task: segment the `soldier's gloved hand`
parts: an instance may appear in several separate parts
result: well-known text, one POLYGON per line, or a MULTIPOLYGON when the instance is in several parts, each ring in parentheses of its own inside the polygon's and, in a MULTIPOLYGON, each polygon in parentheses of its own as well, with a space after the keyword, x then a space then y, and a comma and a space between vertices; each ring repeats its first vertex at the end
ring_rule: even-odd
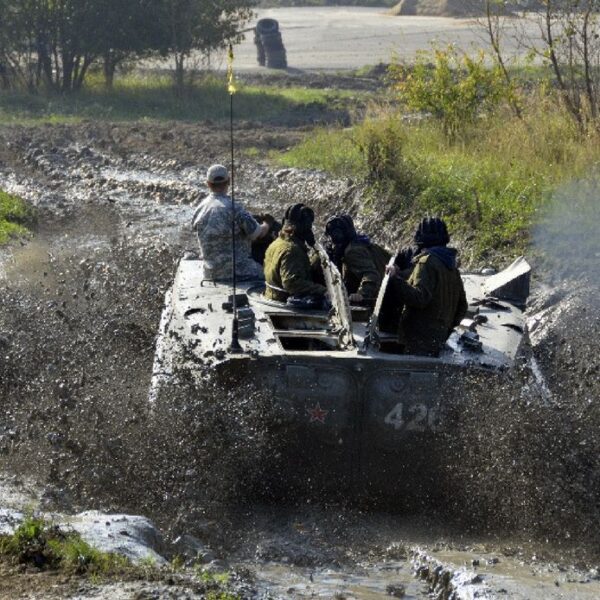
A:
POLYGON ((399 269, 401 271, 408 269, 412 266, 412 261, 414 257, 415 253, 413 248, 409 247, 405 247, 399 251, 395 261, 395 264, 399 269))
POLYGON ((361 293, 353 293, 349 295, 349 300, 350 302, 355 304, 359 304, 363 302, 364 298, 361 293))
POLYGON ((399 275, 400 271, 400 270, 396 265, 388 266, 390 265, 386 266, 386 273, 393 277, 399 275))
POLYGON ((333 245, 329 242, 324 243, 324 249, 330 260, 335 261, 335 249, 333 245))
POLYGON ((259 237, 271 236, 271 239, 275 239, 279 233, 281 229, 281 225, 271 214, 266 213, 264 214, 253 215, 256 220, 261 223, 261 227, 267 226, 267 232, 259 237))
POLYGON ((259 227, 259 232, 257 238, 257 239, 261 239, 265 237, 269 234, 270 230, 270 225, 266 222, 262 222, 259 227))
POLYGON ((261 220, 266 223, 271 227, 275 224, 275 220, 273 216, 267 213, 264 214, 260 216, 260 220, 261 220))

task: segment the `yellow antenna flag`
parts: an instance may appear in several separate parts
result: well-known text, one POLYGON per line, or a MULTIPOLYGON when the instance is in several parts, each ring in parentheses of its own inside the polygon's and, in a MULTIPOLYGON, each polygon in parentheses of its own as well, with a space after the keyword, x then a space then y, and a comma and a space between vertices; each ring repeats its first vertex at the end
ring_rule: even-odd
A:
POLYGON ((230 95, 235 94, 237 90, 235 84, 233 66, 234 57, 232 44, 230 44, 228 51, 227 71, 228 87, 228 91, 230 95))

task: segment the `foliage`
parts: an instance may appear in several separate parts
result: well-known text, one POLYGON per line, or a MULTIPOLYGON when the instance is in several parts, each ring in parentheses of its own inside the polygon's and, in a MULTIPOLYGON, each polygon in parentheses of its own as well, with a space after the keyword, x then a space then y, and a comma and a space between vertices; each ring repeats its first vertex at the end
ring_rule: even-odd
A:
MULTIPOLYGON (((16 564, 30 565, 41 570, 59 570, 69 574, 85 576, 96 582, 109 578, 120 578, 145 579, 158 582, 164 578, 172 583, 174 572, 183 574, 183 560, 178 560, 165 567, 158 567, 155 560, 150 557, 135 565, 122 555, 98 550, 87 543, 75 532, 63 530, 30 512, 12 534, 0 534, 0 561, 16 564)), ((240 600, 240 595, 231 591, 231 576, 228 572, 214 573, 199 568, 188 574, 190 578, 195 576, 201 584, 205 599, 210 600, 240 600)))
POLYGON ((197 567, 197 574, 198 577, 206 587, 206 596, 207 600, 240 600, 240 596, 238 594, 226 591, 222 588, 226 588, 230 580, 230 574, 226 572, 220 573, 215 573, 205 570, 201 567, 197 567))
POLYGON ((66 571, 81 574, 109 575, 118 573, 128 569, 131 565, 127 559, 119 555, 99 551, 88 544, 76 533, 65 533, 58 528, 33 515, 28 515, 12 535, 0 535, 0 557, 23 564, 31 564, 39 568, 62 569, 66 571))
POLYGON ((406 163, 404 159, 403 150, 405 139, 405 130, 400 121, 392 119, 371 119, 364 120, 362 127, 356 129, 352 138, 359 151, 367 170, 367 177, 374 182, 388 179, 396 181, 403 187, 410 182, 410 177, 406 172, 406 163))
POLYGON ((429 113, 441 122, 444 131, 449 138, 454 138, 464 126, 473 123, 480 114, 492 112, 508 95, 505 78, 499 68, 488 69, 485 64, 485 55, 481 52, 474 58, 466 54, 460 54, 453 45, 443 49, 436 49, 432 52, 420 52, 415 63, 411 68, 396 64, 390 66, 390 75, 400 99, 409 110, 429 113))
POLYGON ((224 46, 226 42, 233 42, 240 39, 240 31, 252 15, 251 9, 254 5, 254 0, 221 0, 217 2, 208 2, 201 0, 165 0, 165 19, 169 26, 168 50, 173 54, 175 62, 175 77, 176 89, 181 93, 184 87, 184 70, 186 61, 190 58, 193 52, 197 51, 204 55, 224 46))
POLYGON ((26 81, 31 90, 43 83, 50 88, 59 91, 70 91, 80 88, 95 57, 94 38, 91 33, 102 19, 99 9, 99 4, 89 0, 63 0, 59 2, 52 0, 0 0, 0 11, 4 18, 0 22, 0 36, 3 41, 0 62, 4 66, 4 86, 12 84, 13 79, 26 81))
POLYGON ((395 209, 399 220, 410 226, 424 214, 438 214, 446 218, 453 232, 461 242, 467 262, 480 262, 496 250, 510 257, 522 253, 528 243, 530 227, 536 223, 547 200, 559 185, 574 178, 587 176, 590 170, 600 163, 600 145, 598 135, 581 133, 566 111, 560 108, 551 98, 537 91, 525 106, 522 119, 506 111, 480 119, 463 128, 459 144, 448 139, 434 120, 422 120, 403 123, 397 111, 389 108, 372 116, 351 130, 323 129, 310 135, 304 142, 277 159, 285 166, 319 168, 340 175, 363 179, 369 186, 378 210, 395 209), (378 180, 371 178, 373 156, 384 157, 378 180), (362 139, 362 148, 377 147, 377 153, 365 151, 355 142, 362 139))
POLYGON ((168 32, 164 25, 164 19, 160 17, 163 7, 163 0, 129 0, 125 3, 121 0, 95 0, 102 18, 102 26, 94 32, 93 41, 93 46, 97 55, 102 59, 105 81, 108 88, 112 88, 116 67, 127 61, 131 61, 154 54, 166 54, 168 44, 168 32))
POLYGON ((222 46, 228 41, 238 39, 238 32, 250 17, 253 0, 221 0, 215 3, 199 0, 62 0, 0 0, 0 82, 4 88, 24 87, 32 92, 43 85, 54 91, 69 92, 81 89, 88 73, 95 63, 102 60, 108 86, 112 85, 115 69, 120 63, 155 53, 163 55, 173 52, 181 81, 185 61, 195 51, 204 54, 222 46))
MULTIPOLYGON (((534 13, 517 15, 517 19, 523 20, 525 27, 515 26, 520 47, 529 50, 529 57, 548 67, 550 74, 548 81, 557 91, 561 102, 580 129, 585 130, 590 126, 598 128, 600 116, 600 15, 600 0, 542 0, 534 13), (540 35, 532 37, 526 33, 532 20, 537 23, 540 35)), ((507 75, 503 36, 502 16, 510 2, 506 0, 486 0, 487 28, 496 63, 507 75)))
POLYGON ((7 242, 12 237, 23 236, 28 234, 27 226, 33 221, 33 212, 22 199, 0 190, 0 244, 7 242))

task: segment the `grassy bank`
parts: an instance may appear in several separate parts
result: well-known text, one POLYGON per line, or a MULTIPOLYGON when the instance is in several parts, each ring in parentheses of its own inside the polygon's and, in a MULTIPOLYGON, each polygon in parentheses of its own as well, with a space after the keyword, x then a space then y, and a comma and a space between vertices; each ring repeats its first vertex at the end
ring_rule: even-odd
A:
MULTIPOLYGON (((27 124, 76 122, 86 119, 96 119, 116 121, 165 120, 197 121, 202 120, 225 120, 229 118, 229 97, 225 80, 215 76, 204 77, 188 87, 183 95, 179 96, 175 93, 171 79, 168 75, 137 74, 118 78, 112 90, 105 89, 101 77, 90 76, 84 89, 75 94, 30 94, 23 92, 0 92, 0 124, 27 124)), ((235 98, 235 114, 237 119, 267 122, 288 119, 295 114, 299 116, 308 109, 313 113, 324 112, 346 108, 356 101, 357 94, 346 91, 339 91, 293 87, 280 88, 268 86, 240 85, 235 98)))
POLYGON ((40 518, 28 516, 17 528, 13 534, 0 536, 0 560, 22 564, 29 564, 40 569, 59 569, 67 573, 86 574, 92 576, 121 576, 134 570, 133 565, 124 557, 110 553, 102 552, 90 546, 76 533, 65 533, 40 518))
POLYGON ((21 199, 16 196, 12 195, 0 190, 0 244, 4 244, 12 238, 27 235, 29 232, 27 227, 32 223, 34 215, 30 207, 21 199))
POLYGON ((394 216, 402 226, 411 228, 420 216, 435 214, 443 215, 470 253, 469 262, 476 262, 487 258, 496 251, 512 256, 522 253, 529 243, 531 227, 558 186, 575 179, 588 177, 600 166, 600 138, 597 133, 582 134, 556 104, 537 98, 532 100, 522 120, 505 111, 481 119, 463 130, 458 139, 451 141, 443 134, 438 123, 430 119, 405 122, 397 109, 376 110, 365 122, 351 129, 323 129, 307 137, 303 143, 277 159, 282 165, 323 169, 332 173, 361 179, 369 183, 373 202, 383 202, 394 207, 394 216))
MULTIPOLYGON (((79 534, 73 531, 65 531, 48 521, 33 515, 28 515, 12 534, 0 534, 0 566, 19 567, 16 574, 22 574, 29 570, 59 573, 66 577, 76 577, 90 580, 97 584, 101 582, 142 580, 154 582, 166 581, 169 586, 179 583, 185 586, 191 585, 208 600, 239 600, 240 595, 231 589, 229 573, 216 573, 205 571, 201 566, 184 572, 183 561, 177 557, 168 565, 162 567, 157 566, 151 558, 135 565, 126 557, 116 553, 100 551, 83 540, 79 534)), ((42 582, 39 582, 38 593, 42 588, 42 582)), ((55 581, 53 592, 56 593, 57 586, 55 581)), ((60 583, 67 583, 69 579, 65 579, 60 583)), ((15 598, 19 593, 15 590, 15 598)))

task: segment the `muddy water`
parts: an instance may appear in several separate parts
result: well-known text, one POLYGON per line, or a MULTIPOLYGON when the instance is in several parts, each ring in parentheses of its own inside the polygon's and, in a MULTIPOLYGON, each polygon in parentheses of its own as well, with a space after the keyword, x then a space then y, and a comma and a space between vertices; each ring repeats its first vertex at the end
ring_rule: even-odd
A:
POLYGON ((405 562, 390 562, 373 565, 365 564, 359 566, 361 570, 328 568, 322 569, 308 569, 273 563, 262 565, 256 570, 257 584, 258 591, 283 597, 310 598, 333 598, 342 596, 346 598, 359 598, 363 600, 374 600, 387 596, 413 599, 430 597, 428 587, 413 576, 410 565, 405 562))
MULTIPOLYGON (((107 149, 103 137, 87 144, 55 134, 53 142, 17 140, 16 149, 0 170, 0 185, 27 198, 39 207, 38 235, 29 243, 2 250, 0 264, 2 353, 0 392, 5 411, 0 426, 1 468, 33 477, 41 487, 40 505, 65 512, 88 509, 120 510, 151 515, 171 539, 190 532, 212 548, 217 557, 254 572, 254 594, 281 597, 371 598, 402 593, 409 598, 426 597, 432 583, 414 577, 426 559, 414 559, 411 549, 419 547, 463 577, 464 598, 471 592, 519 598, 599 597, 597 573, 593 569, 598 528, 598 420, 596 380, 570 338, 571 326, 550 338, 538 334, 537 366, 554 402, 539 404, 540 394, 529 393, 515 374, 492 390, 475 381, 472 397, 465 398, 458 434, 448 439, 447 504, 434 515, 424 502, 423 515, 399 515, 364 512, 350 506, 248 509, 247 494, 274 451, 263 435, 269 406, 252 405, 244 398, 230 397, 193 429, 182 414, 155 432, 144 418, 155 330, 178 255, 196 245, 188 228, 194 204, 201 197, 200 176, 206 166, 148 154, 148 147, 126 152, 107 149)), ((278 173, 257 165, 246 165, 239 174, 240 197, 257 209, 280 209, 288 199, 328 202, 348 194, 348 182, 328 182, 318 173, 278 173)), ((588 339, 580 354, 594 356, 588 339)))

